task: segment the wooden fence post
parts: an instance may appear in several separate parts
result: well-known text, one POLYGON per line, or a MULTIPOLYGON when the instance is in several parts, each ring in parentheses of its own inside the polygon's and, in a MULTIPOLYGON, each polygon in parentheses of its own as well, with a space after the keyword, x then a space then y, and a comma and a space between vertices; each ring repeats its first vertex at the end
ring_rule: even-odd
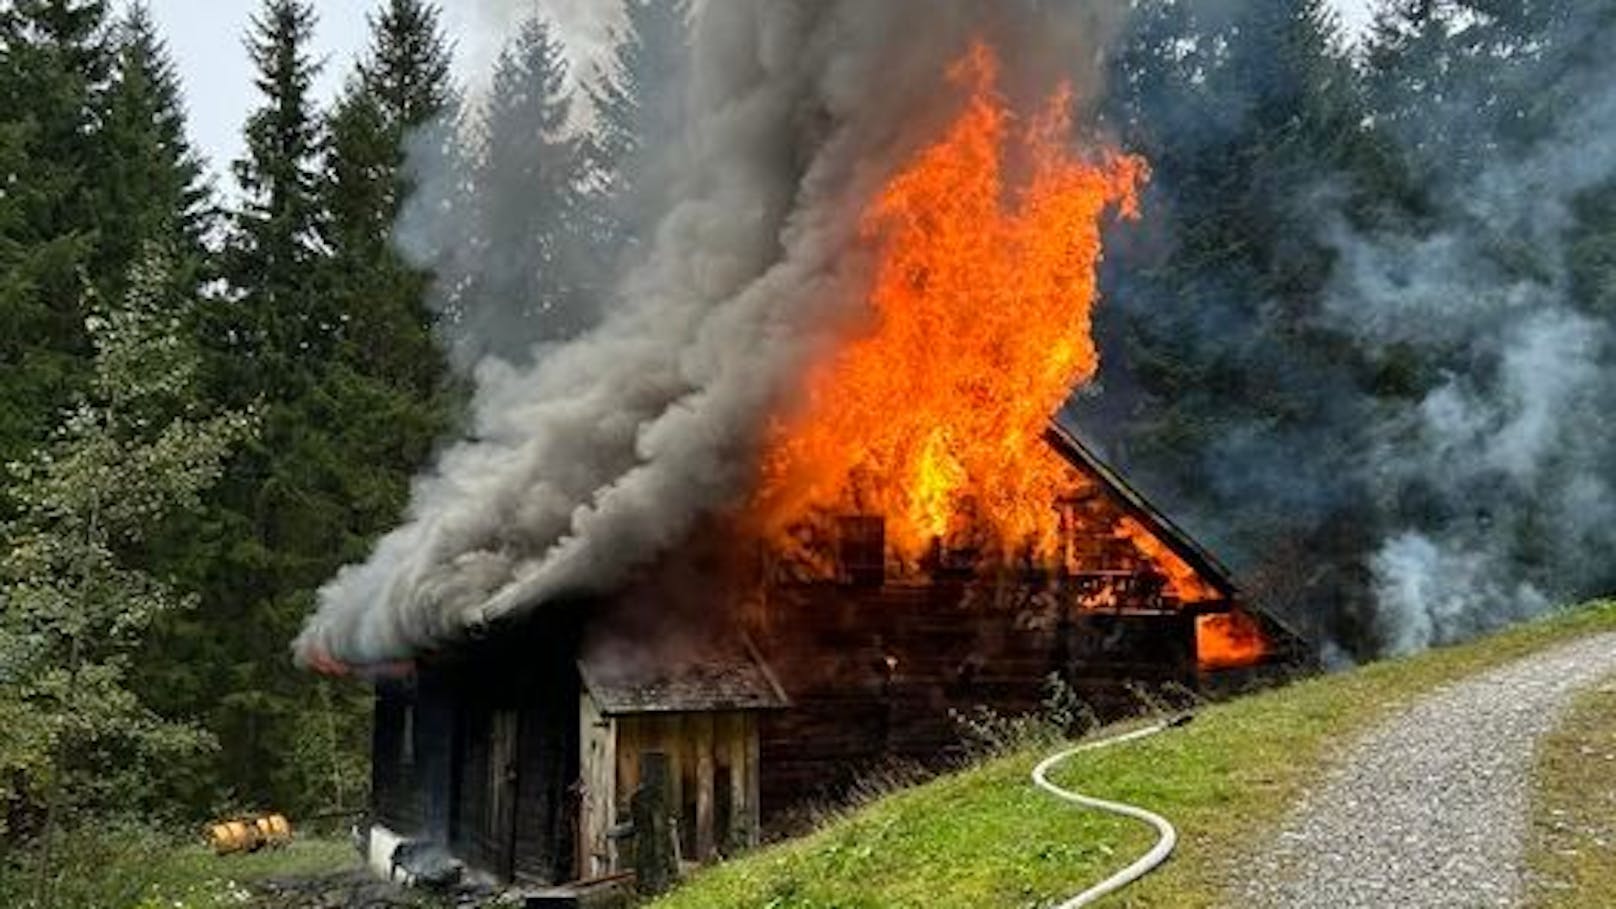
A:
POLYGON ((644 895, 655 895, 668 891, 677 877, 677 855, 672 821, 670 763, 667 753, 647 750, 640 755, 640 788, 632 795, 630 807, 634 832, 635 871, 638 891, 644 895))

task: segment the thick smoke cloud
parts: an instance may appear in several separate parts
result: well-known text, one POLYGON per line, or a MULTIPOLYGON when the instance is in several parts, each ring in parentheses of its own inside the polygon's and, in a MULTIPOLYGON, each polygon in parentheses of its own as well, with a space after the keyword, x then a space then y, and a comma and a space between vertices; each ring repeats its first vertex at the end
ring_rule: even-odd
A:
POLYGON ((731 501, 747 487, 765 413, 861 302, 867 267, 856 239, 858 214, 876 186, 934 132, 951 107, 940 76, 977 34, 1019 42, 1005 57, 1024 66, 1092 64, 1100 35, 1072 31, 1104 22, 1087 3, 936 1, 919 8, 906 0, 773 0, 707 4, 697 17, 680 135, 658 137, 670 206, 657 223, 645 260, 623 278, 593 330, 540 351, 525 366, 491 358, 477 366, 474 412, 467 440, 450 446, 416 486, 407 523, 381 541, 369 561, 343 570, 320 594, 320 607, 296 645, 300 657, 374 663, 443 643, 487 622, 568 595, 605 589, 688 533, 700 516, 731 501))

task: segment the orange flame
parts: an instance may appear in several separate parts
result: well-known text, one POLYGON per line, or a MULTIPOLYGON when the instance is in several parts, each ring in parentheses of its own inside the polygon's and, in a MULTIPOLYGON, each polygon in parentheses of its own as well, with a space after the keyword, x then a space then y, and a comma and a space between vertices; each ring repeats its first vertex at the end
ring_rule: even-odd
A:
POLYGON ((1073 481, 1072 470, 1043 442, 1047 423, 1074 387, 1092 378, 1099 363, 1091 332, 1103 219, 1111 211, 1136 214, 1136 190, 1147 174, 1143 160, 1108 152, 1090 161, 1069 151, 1071 90, 1063 86, 1031 122, 1019 124, 998 92, 999 62, 987 46, 978 44, 951 70, 951 80, 970 95, 964 110, 943 137, 894 178, 865 213, 862 232, 879 253, 867 330, 810 373, 804 407, 780 420, 771 437, 757 509, 772 539, 790 549, 789 527, 815 514, 865 513, 885 515, 889 544, 901 558, 920 559, 935 539, 968 528, 1004 553, 1030 546, 1043 553, 1053 552, 1058 530, 1052 503, 1073 481))
MULTIPOLYGON (((937 542, 1005 561, 1027 554, 1047 564, 1060 552, 1061 518, 1055 504, 1089 482, 1045 441, 1049 421, 1074 388, 1092 379, 1099 365, 1092 329, 1103 221, 1111 215, 1137 216, 1137 191, 1149 174, 1144 160, 1110 151, 1081 156, 1070 147, 1072 91, 1062 85, 1028 121, 1019 121, 998 91, 1000 63, 987 45, 977 44, 949 73, 967 101, 944 135, 892 179, 864 213, 862 233, 877 255, 866 325, 808 374, 800 408, 777 416, 770 430, 759 488, 749 509, 774 549, 798 563, 824 569, 823 549, 815 551, 816 533, 839 515, 880 515, 885 519, 887 554, 912 567, 925 559, 937 542)), ((1164 577, 1166 599, 1181 606, 1212 603, 1222 595, 1142 524, 1127 517, 1115 526, 1090 529, 1125 540, 1164 577)), ((1197 631, 1204 668, 1250 665, 1267 649, 1256 622, 1241 615, 1203 617, 1197 631)))
POLYGON ((1114 531, 1118 536, 1129 540, 1166 578, 1165 591, 1182 605, 1210 602, 1219 599, 1220 595, 1200 574, 1138 521, 1130 517, 1123 519, 1114 531))
POLYGON ((322 648, 315 648, 307 658, 308 668, 318 674, 333 679, 357 678, 368 681, 393 680, 408 678, 416 673, 417 667, 413 660, 399 661, 361 665, 353 665, 339 661, 322 648))
POLYGON ((1257 665, 1268 655, 1269 644, 1258 622, 1248 614, 1237 611, 1232 613, 1205 615, 1197 619, 1197 649, 1199 663, 1202 669, 1212 671, 1247 667, 1257 665))

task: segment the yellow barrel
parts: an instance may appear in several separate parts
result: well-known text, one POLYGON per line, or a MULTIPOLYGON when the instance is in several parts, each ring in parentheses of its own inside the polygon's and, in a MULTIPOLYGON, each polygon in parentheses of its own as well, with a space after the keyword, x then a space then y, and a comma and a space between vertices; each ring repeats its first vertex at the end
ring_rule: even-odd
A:
POLYGON ((289 820, 283 815, 277 813, 217 822, 207 827, 205 833, 208 844, 219 856, 256 852, 265 847, 281 848, 292 841, 293 833, 289 820))
POLYGON ((292 829, 288 819, 282 814, 270 814, 256 819, 255 823, 262 841, 262 845, 279 848, 289 844, 292 839, 292 829))
POLYGON ((220 856, 252 851, 258 847, 258 832, 255 826, 244 820, 218 822, 209 827, 207 833, 209 844, 215 853, 220 856))

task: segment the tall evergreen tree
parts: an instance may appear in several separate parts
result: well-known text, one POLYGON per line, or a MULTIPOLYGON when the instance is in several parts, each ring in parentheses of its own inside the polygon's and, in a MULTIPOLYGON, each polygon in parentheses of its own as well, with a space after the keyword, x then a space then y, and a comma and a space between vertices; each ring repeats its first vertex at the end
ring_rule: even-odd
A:
POLYGON ((304 3, 270 0, 255 23, 252 47, 268 102, 248 123, 248 156, 238 167, 248 202, 238 214, 227 258, 229 333, 214 334, 214 379, 225 402, 249 393, 262 403, 263 435, 237 456, 207 515, 175 530, 164 550, 178 574, 204 592, 202 610, 168 624, 160 645, 166 652, 192 655, 210 674, 156 665, 149 680, 176 708, 204 711, 222 744, 218 777, 238 801, 301 808, 348 807, 361 789, 367 706, 360 694, 312 678, 293 669, 284 649, 312 605, 316 590, 342 565, 363 557, 376 534, 396 523, 407 499, 409 480, 429 454, 446 420, 445 370, 424 302, 430 277, 409 267, 391 247, 392 224, 409 189, 404 148, 411 131, 433 122, 452 97, 447 50, 435 8, 412 0, 393 0, 372 20, 374 44, 328 116, 320 117, 309 99, 311 7, 304 3))
POLYGON ((442 29, 440 7, 425 0, 388 0, 379 15, 371 18, 372 43, 368 59, 359 65, 360 79, 368 93, 376 99, 385 120, 394 130, 405 131, 421 127, 440 117, 455 99, 451 73, 451 51, 442 29))
POLYGON ((170 709, 204 713, 221 743, 219 778, 240 801, 301 806, 313 788, 288 783, 289 754, 274 744, 295 735, 298 705, 312 698, 311 684, 293 671, 282 650, 338 552, 347 526, 339 473, 348 466, 330 440, 333 425, 350 415, 336 410, 322 386, 339 341, 340 315, 325 288, 319 169, 324 124, 310 92, 319 69, 308 48, 316 24, 313 6, 303 0, 265 0, 246 40, 264 102, 247 118, 245 156, 234 164, 242 199, 233 213, 221 269, 229 288, 209 305, 203 324, 210 395, 222 407, 256 406, 261 412, 262 432, 236 455, 203 516, 173 526, 159 548, 172 574, 202 595, 197 615, 166 624, 159 645, 169 653, 198 655, 206 675, 197 679, 187 667, 152 666, 147 684, 164 693, 170 709))
POLYGON ((494 353, 513 360, 527 355, 531 343, 571 336, 591 324, 598 315, 598 263, 583 198, 589 178, 584 148, 572 125, 572 92, 563 50, 544 19, 534 18, 526 21, 500 56, 480 122, 482 147, 472 175, 472 219, 476 225, 460 311, 454 313, 453 333, 480 346, 476 353, 494 353))
POLYGON ((392 233, 405 199, 414 190, 406 170, 407 142, 421 138, 444 138, 439 132, 455 101, 450 71, 450 54, 436 7, 418 0, 393 0, 371 21, 372 45, 352 76, 330 119, 328 152, 321 186, 333 295, 341 307, 345 360, 359 372, 427 400, 438 393, 445 371, 432 334, 432 318, 425 301, 431 277, 410 267, 392 247, 392 233))
MULTIPOLYGON (((1364 588, 1341 577, 1355 571, 1365 528, 1352 507, 1364 498, 1348 487, 1352 473, 1300 452, 1355 451, 1362 440, 1321 435, 1363 423, 1320 411, 1334 401, 1360 401, 1356 393, 1317 399, 1316 388, 1355 387, 1369 369, 1355 361, 1350 346, 1318 320, 1334 261, 1315 227, 1320 173, 1330 173, 1352 211, 1364 171, 1381 167, 1362 126, 1366 120, 1353 67, 1341 42, 1333 11, 1321 0, 1241 0, 1213 5, 1187 0, 1146 0, 1140 6, 1115 62, 1109 115, 1132 147, 1144 153, 1153 169, 1145 222, 1120 232, 1107 252, 1106 298, 1098 325, 1102 346, 1115 352, 1101 374, 1112 418, 1096 422, 1107 441, 1126 454, 1131 474, 1193 515, 1214 516, 1225 549, 1260 591, 1306 620, 1305 605, 1338 591, 1364 588), (1322 571, 1303 577, 1284 553, 1290 545, 1306 545, 1322 571), (1232 480, 1231 462, 1263 466, 1232 480)), ((1327 614, 1349 617, 1365 605, 1355 600, 1327 614)), ((1359 630, 1335 627, 1329 634, 1350 641, 1359 630)))
POLYGON ((122 275, 149 244, 161 244, 175 252, 175 279, 195 283, 206 255, 205 242, 212 214, 210 189, 204 178, 204 165, 188 139, 178 75, 144 1, 130 5, 116 34, 116 64, 104 107, 99 213, 102 240, 98 257, 107 273, 122 275))
POLYGON ((311 58, 309 48, 316 22, 313 6, 303 0, 267 0, 253 22, 246 47, 257 70, 256 85, 265 101, 250 115, 245 129, 246 155, 233 166, 244 199, 236 212, 223 266, 236 295, 222 310, 222 325, 217 326, 216 339, 227 347, 225 386, 245 395, 285 395, 305 379, 298 364, 328 345, 336 320, 313 286, 321 212, 318 196, 318 159, 323 126, 310 91, 321 66, 311 58))
POLYGON ((625 28, 617 35, 611 58, 598 75, 590 92, 595 122, 589 138, 600 234, 596 242, 605 244, 614 255, 629 252, 638 244, 636 225, 647 223, 658 213, 651 170, 655 161, 652 144, 676 135, 682 114, 679 92, 684 80, 679 78, 689 61, 691 0, 627 0, 625 28))
POLYGON ((84 288, 108 276, 95 274, 98 142, 101 129, 98 114, 111 63, 105 36, 106 4, 102 0, 18 0, 0 6, 0 158, 5 190, 0 196, 0 462, 14 458, 42 442, 58 411, 75 395, 87 370, 89 343, 84 331, 84 288))

